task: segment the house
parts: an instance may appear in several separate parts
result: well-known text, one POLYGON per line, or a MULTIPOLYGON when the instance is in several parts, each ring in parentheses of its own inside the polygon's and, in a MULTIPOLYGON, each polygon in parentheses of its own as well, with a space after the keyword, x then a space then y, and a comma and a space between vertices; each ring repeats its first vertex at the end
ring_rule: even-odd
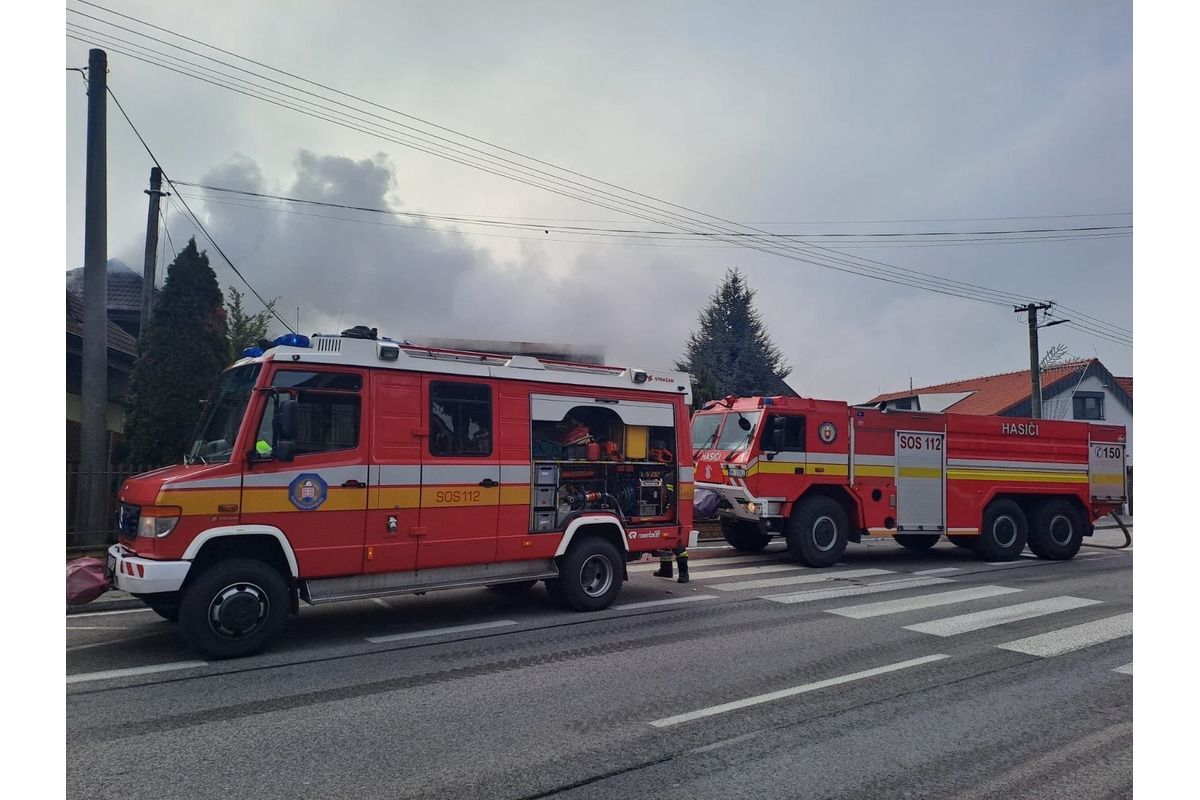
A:
MULTIPOLYGON (((1126 426, 1127 461, 1132 466, 1133 378, 1113 376, 1097 358, 1060 363, 1044 368, 1041 375, 1042 395, 1042 419, 1070 419, 1126 426)), ((864 404, 896 409, 998 416, 1027 417, 1032 415, 1030 370, 956 381, 878 395, 864 404)))
MULTIPOLYGON (((135 339, 139 336, 143 298, 143 277, 141 273, 136 272, 119 259, 108 259, 106 282, 108 319, 135 339)), ((84 268, 67 271, 67 289, 79 298, 84 297, 84 268)), ((160 290, 155 289, 156 299, 160 290)))
MULTIPOLYGON (((80 458, 82 405, 83 324, 84 304, 79 296, 68 289, 66 293, 66 407, 67 425, 66 456, 68 462, 78 462, 80 458)), ((129 380, 136 357, 136 340, 124 329, 110 319, 107 325, 107 389, 106 424, 110 448, 122 438, 124 429, 124 406, 129 387, 129 380)))

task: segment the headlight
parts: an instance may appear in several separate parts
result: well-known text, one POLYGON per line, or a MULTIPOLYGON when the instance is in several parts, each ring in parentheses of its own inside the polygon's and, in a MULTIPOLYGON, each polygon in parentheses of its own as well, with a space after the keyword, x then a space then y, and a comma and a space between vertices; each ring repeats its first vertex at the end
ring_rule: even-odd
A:
POLYGON ((727 468, 727 473, 730 477, 741 478, 746 477, 746 467, 730 465, 727 468))
POLYGON ((148 506, 141 509, 138 521, 137 536, 145 538, 161 538, 169 534, 177 524, 182 511, 180 507, 163 507, 148 506))

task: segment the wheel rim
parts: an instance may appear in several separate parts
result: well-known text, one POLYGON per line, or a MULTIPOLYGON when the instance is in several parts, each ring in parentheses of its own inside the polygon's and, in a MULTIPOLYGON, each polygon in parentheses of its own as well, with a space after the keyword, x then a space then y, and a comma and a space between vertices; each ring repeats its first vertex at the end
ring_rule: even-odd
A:
POLYGON ((602 555, 592 555, 584 561, 580 569, 580 585, 582 590, 587 596, 595 598, 603 596, 611 586, 614 578, 612 563, 602 555))
POLYGON ((253 583, 237 583, 228 586, 216 593, 208 608, 208 623, 213 632, 225 639, 244 639, 257 633, 265 624, 270 612, 270 600, 265 590, 253 583))
POLYGON ((1006 515, 1002 515, 995 520, 992 527, 992 533, 995 543, 1002 548, 1007 548, 1014 545, 1018 537, 1018 528, 1015 520, 1010 516, 1006 515))
POLYGON ((1074 536, 1074 527, 1072 521, 1067 517, 1060 514, 1053 517, 1050 522, 1049 527, 1049 535, 1052 542, 1060 546, 1068 546, 1072 543, 1074 536))
POLYGON ((836 523, 831 517, 826 515, 815 520, 812 527, 812 541, 818 551, 827 552, 833 549, 838 539, 838 528, 836 523))

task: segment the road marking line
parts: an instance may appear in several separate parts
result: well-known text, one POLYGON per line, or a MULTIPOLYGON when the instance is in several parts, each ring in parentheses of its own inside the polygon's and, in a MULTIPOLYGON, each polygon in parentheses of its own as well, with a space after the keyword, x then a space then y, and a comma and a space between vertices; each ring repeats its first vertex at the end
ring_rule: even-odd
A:
POLYGON ((148 633, 114 639, 105 640, 105 641, 75 646, 66 648, 66 652, 72 652, 80 650, 94 648, 156 636, 162 636, 171 632, 161 630, 148 633))
POLYGON ((961 615, 903 627, 908 630, 944 637, 957 635, 973 631, 1097 604, 1101 601, 1065 596, 1057 597, 990 610, 961 615))
POLYGON ((1020 557, 1035 559, 1039 557, 1032 553, 1021 552, 1020 557))
POLYGON ((491 622, 442 628, 376 637, 367 637, 366 641, 373 643, 385 643, 426 637, 496 628, 519 624, 515 621, 509 620, 501 620, 491 622))
POLYGON ((98 616, 123 614, 147 612, 152 610, 148 607, 98 612, 84 612, 68 615, 74 617, 88 618, 98 616))
POLYGON ((865 586, 856 586, 822 589, 777 595, 763 596, 759 598, 785 604, 791 604, 892 591, 936 585, 955 582, 951 579, 932 577, 907 578, 877 583, 865 586))
POLYGON ((741 567, 697 572, 696 577, 707 579, 713 579, 774 572, 808 570, 800 564, 771 564, 751 567, 741 567))
POLYGON ((652 721, 648 724, 655 727, 663 728, 752 706, 782 699, 809 692, 897 671, 948 658, 948 655, 937 654, 880 667, 777 691, 652 721))
POLYGON ((1032 636, 998 645, 999 648, 1044 658, 1057 656, 1097 644, 1132 635, 1133 631, 1133 613, 1127 613, 1069 627, 1043 634, 1032 636))
POLYGON ((920 596, 901 600, 892 600, 832 609, 827 612, 856 619, 860 619, 964 602, 1018 592, 1022 590, 1002 586, 987 585, 983 586, 920 596))
POLYGON ((1112 671, 1116 672, 1131 675, 1133 675, 1133 662, 1131 662, 1115 669, 1112 671))
POLYGON ((75 683, 164 672, 208 666, 208 662, 200 661, 185 661, 141 667, 130 668, 72 675, 66 676, 66 684, 75 683))
MULTIPOLYGON (((801 565, 784 558, 765 556, 760 555, 737 558, 689 558, 689 566, 691 570, 698 570, 722 568, 734 565, 749 565, 768 566, 785 565, 789 564, 795 568, 803 568, 801 565)), ((656 561, 641 561, 631 564, 626 568, 631 572, 650 572, 659 569, 660 562, 656 561)))
POLYGON ((95 630, 124 630, 123 626, 80 626, 76 627, 66 626, 66 631, 95 630))
POLYGON ((391 607, 381 598, 376 597, 371 599, 376 603, 386 609, 391 610, 391 607))
POLYGON ((628 610, 668 605, 713 599, 717 598, 712 595, 693 595, 691 596, 651 601, 636 602, 632 603, 611 606, 611 610, 618 610, 623 611, 628 610))
POLYGON ((799 584, 825 582, 833 580, 895 574, 894 571, 878 569, 859 569, 836 572, 821 571, 817 572, 807 572, 801 575, 778 578, 744 581, 714 585, 706 588, 728 591, 734 591, 750 589, 760 589, 799 584))
POLYGON ((945 568, 940 568, 914 571, 912 575, 924 575, 939 574, 962 571, 962 568, 950 567, 945 568))

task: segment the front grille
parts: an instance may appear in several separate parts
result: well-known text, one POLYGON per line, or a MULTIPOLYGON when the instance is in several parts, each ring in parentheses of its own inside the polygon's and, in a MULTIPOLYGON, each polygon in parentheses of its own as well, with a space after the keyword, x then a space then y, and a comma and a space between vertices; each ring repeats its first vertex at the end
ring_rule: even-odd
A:
POLYGON ((140 514, 140 507, 122 502, 120 502, 117 514, 116 524, 122 538, 135 538, 136 536, 140 514))

